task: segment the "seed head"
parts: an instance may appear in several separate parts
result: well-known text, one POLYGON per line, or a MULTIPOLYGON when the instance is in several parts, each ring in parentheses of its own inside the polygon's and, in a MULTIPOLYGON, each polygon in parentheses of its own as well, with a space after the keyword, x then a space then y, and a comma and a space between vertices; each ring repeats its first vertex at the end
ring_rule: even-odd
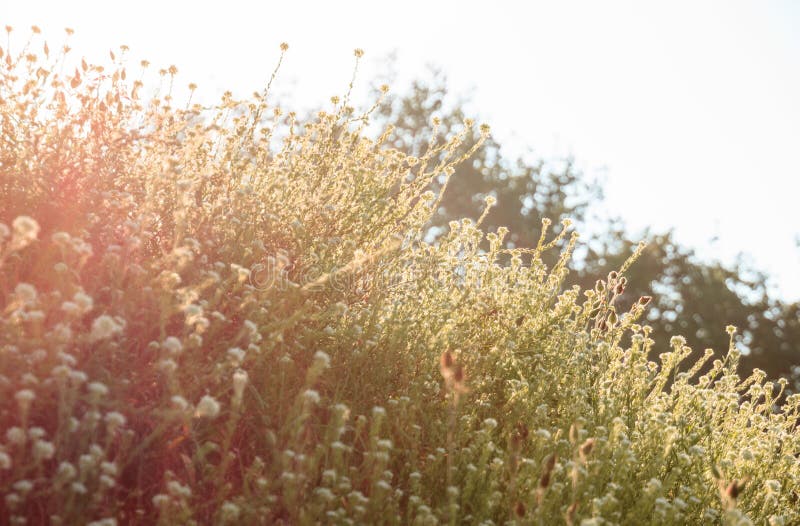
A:
POLYGON ((198 403, 195 412, 195 417, 214 419, 220 414, 220 405, 218 401, 209 395, 204 395, 198 403))
POLYGON ((592 452, 594 448, 596 441, 594 438, 587 438, 582 444, 579 449, 579 453, 582 461, 585 463, 588 457, 592 452))

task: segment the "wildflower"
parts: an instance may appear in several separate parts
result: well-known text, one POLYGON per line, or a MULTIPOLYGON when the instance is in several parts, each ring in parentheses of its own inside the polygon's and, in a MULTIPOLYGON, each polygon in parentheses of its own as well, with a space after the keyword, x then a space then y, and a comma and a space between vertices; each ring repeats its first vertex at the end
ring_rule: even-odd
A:
POLYGON ((5 497, 5 502, 9 509, 13 509, 22 502, 21 498, 18 494, 14 493, 8 493, 5 497))
POLYGON ((59 465, 56 472, 56 478, 65 481, 75 478, 77 474, 77 470, 73 464, 66 461, 62 461, 59 465))
POLYGON ((727 325, 726 327, 726 331, 731 337, 737 331, 737 327, 733 325, 727 325))
POLYGON ((14 444, 18 446, 24 445, 28 440, 28 436, 25 432, 25 430, 20 427, 15 426, 10 428, 6 431, 6 439, 9 443, 14 444))
POLYGON ((28 429, 28 436, 31 438, 35 439, 39 439, 47 435, 44 429, 38 426, 33 426, 28 429))
POLYGON ((74 383, 79 385, 86 382, 89 377, 82 371, 71 371, 69 374, 70 380, 74 383))
POLYGON ((205 417, 210 419, 214 419, 219 415, 220 409, 220 405, 218 401, 209 395, 204 395, 196 406, 195 415, 196 417, 201 418, 205 417))
POLYGON ((335 499, 335 495, 329 488, 323 487, 319 487, 315 489, 314 493, 320 497, 327 502, 331 502, 335 499))
POLYGON ((238 347, 235 347, 228 349, 227 354, 231 361, 238 365, 244 360, 246 354, 244 350, 238 347))
POLYGON ((174 496, 183 497, 187 497, 191 496, 191 489, 187 486, 181 484, 177 481, 174 480, 167 483, 167 488, 168 492, 174 496))
POLYGON ((15 295, 17 300, 27 305, 33 304, 37 298, 37 292, 36 288, 32 285, 27 283, 18 283, 15 289, 15 295))
POLYGON ((686 339, 682 336, 672 336, 670 340, 670 346, 674 348, 681 348, 686 345, 686 339))
POLYGON ((240 265, 232 263, 230 266, 235 273, 237 278, 238 283, 243 283, 250 278, 250 270, 240 265))
POLYGON ((161 347, 169 353, 173 355, 179 354, 183 349, 181 341, 177 338, 173 336, 169 336, 162 342, 161 347))
POLYGON ((20 249, 25 247, 38 238, 40 227, 38 223, 32 218, 28 216, 18 216, 12 223, 12 227, 14 236, 12 240, 12 246, 16 249, 20 249))
POLYGON ((21 412, 26 414, 29 409, 32 402, 36 397, 35 393, 29 389, 23 389, 16 392, 15 397, 19 406, 21 412))
POLYGON ((86 494, 88 491, 86 487, 83 483, 79 482, 73 482, 70 487, 74 493, 82 495, 86 494))
POLYGON ((330 367, 330 356, 326 353, 322 351, 317 351, 314 355, 314 361, 312 367, 316 367, 322 369, 326 369, 330 367))
POLYGON ((320 395, 316 390, 308 389, 302 393, 303 399, 308 403, 314 405, 318 404, 320 401, 320 395))
POLYGON ((13 484, 13 489, 25 495, 33 489, 33 483, 27 479, 23 479, 13 484))
POLYGON ((118 472, 117 466, 114 462, 102 461, 100 467, 102 472, 109 476, 116 476, 118 472))
POLYGON ((107 425, 111 429, 115 429, 124 426, 126 422, 126 417, 122 414, 115 411, 111 411, 105 415, 104 419, 107 425))
POLYGON ((60 231, 52 234, 51 239, 54 243, 65 248, 72 238, 67 232, 60 231))
POLYGON ((778 480, 770 479, 765 481, 765 487, 769 493, 779 493, 781 490, 781 484, 778 480))
POLYGON ((231 502, 227 501, 223 503, 220 509, 221 513, 221 517, 223 522, 230 522, 238 520, 240 514, 240 510, 239 506, 231 502))
POLYGON ((289 47, 288 43, 284 42, 283 41, 280 45, 280 50, 284 52, 288 50, 289 48, 289 47))
POLYGON ((173 406, 180 411, 185 411, 189 405, 185 398, 179 395, 173 395, 170 400, 173 406))
POLYGON ((354 51, 354 55, 356 58, 360 58, 363 57, 364 53, 363 49, 359 48, 356 48, 354 51))
POLYGON ((103 397, 107 395, 109 391, 107 386, 101 382, 90 382, 87 387, 89 393, 95 397, 99 398, 103 397))
POLYGON ((122 331, 123 326, 110 316, 106 315, 101 315, 94 320, 91 327, 90 340, 93 342, 110 338, 122 331))
POLYGON ((11 469, 12 465, 12 461, 10 456, 4 451, 0 451, 0 470, 7 470, 11 469))
POLYGON ((33 455, 36 460, 47 460, 52 458, 55 452, 55 446, 51 442, 40 440, 36 440, 33 446, 33 455))
POLYGON ((105 488, 111 488, 115 486, 116 485, 116 481, 111 477, 105 474, 104 474, 99 477, 99 479, 100 485, 105 488))
POLYGON ((157 365, 159 370, 163 371, 167 375, 171 375, 177 370, 178 366, 174 360, 170 358, 166 358, 159 361, 157 365))

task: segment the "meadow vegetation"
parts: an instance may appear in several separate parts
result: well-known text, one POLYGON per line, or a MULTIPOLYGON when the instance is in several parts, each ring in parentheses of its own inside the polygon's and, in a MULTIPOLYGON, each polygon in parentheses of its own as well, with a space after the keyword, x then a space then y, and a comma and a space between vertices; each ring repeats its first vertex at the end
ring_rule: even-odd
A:
POLYGON ((740 379, 734 327, 724 359, 685 363, 691 351, 677 334, 657 363, 648 360, 652 330, 641 321, 651 298, 643 297, 623 312, 616 304, 636 255, 588 290, 564 286, 577 237, 566 220, 556 234, 544 223, 539 241, 527 247, 507 248, 508 229, 484 230, 482 220, 495 203, 490 196, 478 221, 453 221, 434 243, 425 236, 456 166, 478 149, 490 130, 465 119, 461 130, 440 138, 433 118, 429 146, 415 158, 387 144, 391 129, 374 134, 368 126, 372 109, 356 111, 345 94, 307 121, 270 103, 269 89, 238 101, 229 93, 210 108, 172 97, 177 68, 161 69, 155 93, 144 97, 146 64, 130 64, 122 47, 105 67, 71 59, 66 46, 50 49, 36 30, 19 52, 6 45, 0 56, 0 524, 583 524, 800 524, 800 395, 780 396, 787 382, 770 382, 760 370, 740 379))

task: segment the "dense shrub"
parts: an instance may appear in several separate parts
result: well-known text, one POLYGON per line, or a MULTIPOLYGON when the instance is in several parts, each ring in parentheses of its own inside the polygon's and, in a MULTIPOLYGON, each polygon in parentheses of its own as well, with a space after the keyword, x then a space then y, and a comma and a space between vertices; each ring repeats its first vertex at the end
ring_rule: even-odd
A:
POLYGON ((454 222, 435 244, 425 241, 426 227, 442 196, 433 193, 480 143, 460 148, 473 123, 414 159, 386 145, 388 133, 369 139, 368 116, 350 108, 347 95, 307 123, 270 105, 267 91, 240 101, 228 94, 210 109, 171 99, 175 68, 161 71, 163 86, 152 98, 141 98, 142 80, 131 81, 122 49, 109 69, 82 63, 73 71, 64 52, 52 53, 36 38, 19 54, 3 49, 0 83, 0 437, 0 523, 119 524, 505 523, 568 524, 798 523, 800 395, 774 405, 785 384, 768 382, 760 372, 739 379, 733 327, 729 354, 698 378, 701 363, 681 363, 690 351, 679 336, 657 364, 647 361, 650 329, 637 323, 650 299, 644 297, 627 312, 616 312, 615 299, 624 289, 627 264, 588 291, 562 287, 577 237, 565 228, 530 248, 504 249, 505 229, 485 233, 479 222, 454 222), (542 261, 543 252, 562 251, 549 268, 542 261))

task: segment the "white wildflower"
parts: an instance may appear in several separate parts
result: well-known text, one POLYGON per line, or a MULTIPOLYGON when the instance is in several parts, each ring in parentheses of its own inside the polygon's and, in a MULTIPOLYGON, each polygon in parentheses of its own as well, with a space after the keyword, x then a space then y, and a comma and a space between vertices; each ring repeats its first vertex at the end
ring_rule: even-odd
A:
POLYGON ((314 355, 314 365, 311 367, 319 367, 325 369, 330 368, 330 356, 323 351, 317 351, 314 355))
POLYGON ((227 501, 222 504, 220 509, 222 521, 225 522, 230 522, 237 521, 240 514, 240 510, 239 506, 231 502, 227 501))
POLYGON ((170 375, 176 371, 178 367, 177 363, 171 358, 167 358, 159 361, 157 364, 158 369, 165 373, 165 374, 170 375))
POLYGON ((209 395, 204 395, 197 405, 195 412, 195 416, 200 418, 205 417, 212 419, 217 417, 220 411, 220 406, 219 402, 209 395))
POLYGON ((71 237, 67 232, 60 231, 52 234, 51 239, 54 243, 63 247, 67 246, 71 239, 71 237))
POLYGON ((25 432, 25 430, 20 427, 15 426, 9 428, 6 432, 6 440, 11 444, 19 446, 23 445, 28 441, 28 436, 25 432))
POLYGON ((96 397, 102 397, 107 395, 109 391, 107 386, 101 382, 92 382, 88 384, 87 388, 90 394, 96 397))
POLYGON ((304 391, 302 396, 307 403, 314 405, 318 404, 320 400, 320 395, 316 390, 308 389, 304 391))
POLYGON ((83 483, 79 482, 73 482, 71 485, 72 492, 82 495, 86 494, 88 491, 86 487, 83 483))
POLYGON ((124 426, 126 422, 126 417, 122 414, 116 411, 111 411, 105 415, 104 419, 106 424, 110 429, 115 429, 124 426))
POLYGON ((14 248, 19 249, 23 248, 38 238, 40 227, 38 223, 32 218, 28 216, 18 216, 12 223, 13 234, 12 245, 14 248))
POLYGON ((35 460, 46 460, 51 459, 54 455, 55 451, 55 447, 52 442, 40 440, 35 440, 33 447, 33 455, 35 460))
POLYGON ((89 296, 83 292, 79 292, 75 293, 73 297, 73 302, 78 306, 82 313, 85 313, 89 311, 93 308, 93 299, 89 296))
POLYGON ((0 451, 0 470, 7 470, 11 469, 12 465, 12 461, 10 456, 4 451, 0 451))
POLYGON ((173 336, 169 336, 162 342, 161 346, 169 353, 175 355, 179 354, 183 349, 181 341, 177 338, 173 336))
POLYGON ((15 398, 20 408, 23 413, 28 411, 32 402, 36 397, 35 393, 29 389, 23 389, 15 392, 15 398))
POLYGON ((23 494, 23 495, 29 492, 33 489, 33 483, 27 479, 23 479, 13 484, 13 489, 23 494))
POLYGON ((191 489, 187 486, 181 484, 177 481, 174 480, 167 483, 167 488, 168 492, 174 496, 183 497, 187 497, 191 496, 191 489))
POLYGON ((238 365, 244 360, 246 352, 242 349, 238 347, 235 347, 228 349, 227 354, 228 356, 234 364, 238 365))
POLYGON ((179 395, 175 395, 171 397, 171 402, 174 407, 180 411, 186 411, 189 405, 185 398, 179 395))
POLYGON ((118 474, 118 470, 117 466, 114 462, 102 461, 100 467, 102 472, 109 476, 115 476, 118 474))
POLYGON ((110 316, 108 315, 101 315, 94 320, 91 328, 90 339, 92 342, 110 338, 119 333, 122 332, 123 326, 110 316))
POLYGON ((27 305, 33 304, 37 298, 37 290, 33 285, 26 283, 21 282, 16 285, 15 290, 15 295, 17 300, 27 305))
POLYGON ((56 477, 61 480, 66 481, 70 480, 76 477, 77 473, 77 470, 73 464, 66 461, 60 463, 56 472, 56 477))

